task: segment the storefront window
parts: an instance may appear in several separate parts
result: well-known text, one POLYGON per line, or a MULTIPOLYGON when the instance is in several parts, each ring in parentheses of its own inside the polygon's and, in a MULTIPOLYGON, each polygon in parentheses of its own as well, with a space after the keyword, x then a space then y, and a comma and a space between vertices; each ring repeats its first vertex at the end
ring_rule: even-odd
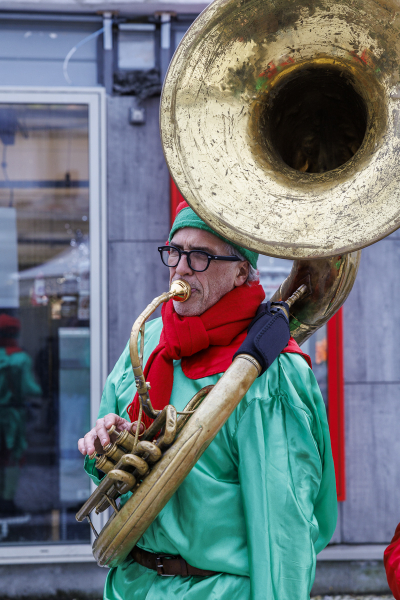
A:
POLYGON ((88 106, 84 104, 0 104, 0 451, 0 543, 90 542, 89 527, 75 522, 75 512, 90 494, 89 480, 84 474, 76 442, 90 427, 90 310, 89 122, 88 106))

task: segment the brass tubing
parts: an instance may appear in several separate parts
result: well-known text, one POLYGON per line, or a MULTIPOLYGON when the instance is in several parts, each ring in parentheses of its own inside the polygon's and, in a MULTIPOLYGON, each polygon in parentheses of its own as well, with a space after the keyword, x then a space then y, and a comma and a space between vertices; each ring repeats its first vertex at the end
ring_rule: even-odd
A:
POLYGON ((145 321, 140 329, 140 344, 139 361, 142 368, 143 368, 143 361, 144 349, 145 329, 145 321))
POLYGON ((136 320, 131 331, 129 347, 131 361, 137 389, 143 403, 143 408, 149 417, 155 419, 159 412, 154 410, 151 404, 147 385, 143 373, 140 355, 138 348, 138 336, 145 322, 162 303, 166 302, 172 298, 184 301, 190 297, 191 289, 189 284, 183 280, 178 280, 172 283, 169 291, 154 299, 139 316, 136 320))
POLYGON ((129 484, 121 482, 117 482, 116 480, 115 485, 115 486, 120 496, 130 491, 132 491, 132 486, 129 484))
POLYGON ((290 274, 271 298, 271 302, 286 301, 303 284, 307 285, 308 293, 300 299, 290 309, 290 328, 291 334, 300 346, 316 331, 322 326, 334 315, 344 302, 351 290, 355 280, 360 261, 361 251, 345 255, 337 255, 332 258, 308 261, 294 261, 290 274))
POLYGON ((115 465, 112 461, 108 460, 107 456, 103 455, 99 456, 96 460, 95 467, 99 470, 105 473, 107 473, 113 469, 115 465))
POLYGON ((171 405, 167 405, 163 410, 165 413, 165 419, 164 430, 162 434, 158 439, 156 443, 157 446, 162 449, 172 444, 174 440, 176 435, 177 421, 177 415, 175 407, 171 405))
POLYGON ((117 426, 113 425, 107 430, 107 432, 109 435, 110 437, 113 433, 117 433, 116 427, 117 426))
POLYGON ((163 425, 164 425, 166 416, 165 412, 160 411, 156 418, 153 422, 144 433, 140 441, 152 441, 163 425))
POLYGON ((97 539, 99 534, 98 533, 94 526, 91 520, 90 515, 87 515, 86 518, 91 528, 96 539, 97 539))
POLYGON ((124 452, 116 443, 111 443, 113 444, 109 444, 103 448, 106 456, 116 463, 122 458, 125 453, 124 452))
POLYGON ((240 354, 239 356, 243 359, 248 361, 257 369, 258 373, 259 376, 260 374, 262 369, 261 369, 260 365, 256 359, 251 355, 247 354, 240 354))
POLYGON ((126 454, 122 460, 122 465, 132 467, 138 471, 139 475, 144 476, 149 470, 149 466, 145 460, 136 455, 130 454, 126 454))
POLYGON ((288 304, 289 308, 298 300, 302 298, 308 291, 308 287, 304 284, 303 284, 285 301, 287 305, 288 304))
POLYGON ((144 323, 162 303, 167 301, 172 297, 169 291, 154 299, 139 316, 136 320, 132 328, 130 338, 130 345, 129 343, 131 362, 136 384, 137 390, 147 408, 151 414, 149 416, 155 419, 158 413, 153 408, 150 401, 147 384, 144 377, 138 350, 138 335, 144 323))
MULTIPOLYGON (((115 482, 110 479, 107 480, 111 482, 111 486, 107 494, 103 494, 95 509, 96 514, 100 514, 106 510, 112 505, 110 500, 116 500, 119 495, 119 490, 116 489, 115 482)), ((98 500, 99 495, 95 496, 98 500)))
POLYGON ((113 480, 114 481, 121 482, 129 487, 129 489, 132 489, 136 483, 136 479, 132 474, 122 470, 118 469, 114 469, 108 474, 109 478, 113 480))
POLYGON ((76 520, 79 522, 83 521, 90 512, 95 509, 99 501, 99 497, 107 493, 113 485, 113 482, 106 476, 100 483, 95 491, 77 513, 76 516, 76 520))
POLYGON ((140 456, 145 456, 146 460, 150 463, 155 463, 160 459, 162 454, 161 449, 151 442, 145 441, 139 441, 137 446, 134 451, 134 454, 140 456))
MULTIPOLYGON (((183 412, 187 412, 195 410, 197 408, 214 386, 210 385, 206 386, 196 393, 185 407, 183 412)), ((179 414, 177 421, 177 434, 178 434, 191 416, 189 413, 189 415, 179 414)))
POLYGON ((106 510, 110 507, 110 503, 104 496, 100 501, 95 508, 95 513, 98 514, 105 511, 106 510))
POLYGON ((118 432, 114 424, 107 431, 111 440, 111 436, 115 436, 115 443, 119 446, 123 447, 129 452, 134 448, 135 439, 133 435, 127 430, 122 431, 118 432))
POLYGON ((120 432, 116 441, 116 443, 124 448, 130 453, 133 449, 135 445, 135 439, 133 435, 127 430, 123 430, 125 431, 120 432))

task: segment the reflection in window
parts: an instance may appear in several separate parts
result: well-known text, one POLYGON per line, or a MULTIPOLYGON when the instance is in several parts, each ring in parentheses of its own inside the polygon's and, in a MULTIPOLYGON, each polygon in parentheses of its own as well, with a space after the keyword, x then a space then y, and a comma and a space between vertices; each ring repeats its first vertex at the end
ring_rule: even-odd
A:
MULTIPOLYGON (((328 408, 327 369, 327 329, 325 325, 316 332, 307 341, 302 344, 301 350, 309 355, 312 361, 314 374, 317 380, 326 406, 328 408)), ((266 293, 266 299, 270 298, 289 274, 292 266, 292 261, 286 260, 260 255, 258 264, 260 276, 260 281, 266 293)))
POLYGON ((82 463, 75 440, 88 430, 90 421, 90 324, 89 319, 90 297, 88 108, 82 105, 57 105, 1 104, 0 109, 0 151, 2 157, 0 175, 0 497, 0 543, 87 542, 91 539, 88 527, 76 524, 74 514, 90 493, 89 484, 82 471, 82 463))

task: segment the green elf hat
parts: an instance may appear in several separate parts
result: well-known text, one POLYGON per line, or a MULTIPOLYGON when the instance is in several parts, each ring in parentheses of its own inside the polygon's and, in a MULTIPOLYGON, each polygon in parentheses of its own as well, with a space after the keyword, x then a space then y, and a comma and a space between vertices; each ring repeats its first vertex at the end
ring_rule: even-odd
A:
POLYGON ((168 240, 170 243, 175 232, 184 227, 192 227, 208 231, 233 247, 248 261, 254 269, 257 269, 258 253, 249 250, 243 247, 237 245, 217 233, 213 230, 202 220, 196 214, 189 206, 185 200, 178 205, 175 218, 168 240))

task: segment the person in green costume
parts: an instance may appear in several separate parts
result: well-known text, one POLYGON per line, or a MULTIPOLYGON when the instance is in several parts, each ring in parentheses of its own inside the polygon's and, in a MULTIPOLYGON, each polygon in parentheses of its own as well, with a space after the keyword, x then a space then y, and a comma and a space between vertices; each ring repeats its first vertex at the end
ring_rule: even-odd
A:
MULTIPOLYGON (((308 600, 315 575, 316 556, 329 542, 336 526, 337 510, 335 478, 325 406, 313 372, 296 343, 293 339, 267 370, 257 379, 181 485, 139 541, 135 550, 123 564, 109 570, 104 592, 105 600, 308 600), (173 577, 164 577, 170 556, 180 557, 181 571, 173 577), (189 575, 193 568, 204 571, 197 575, 189 575)), ((205 386, 215 384, 245 337, 248 326, 259 304, 256 266, 258 256, 246 249, 233 245, 213 232, 185 203, 180 207, 171 231, 168 248, 159 249, 170 270, 170 280, 183 278, 191 284, 192 296, 186 303, 165 303, 162 318, 155 319, 146 326, 144 360, 151 384, 151 400, 156 409, 159 398, 181 411, 193 395, 205 386), (231 332, 238 322, 242 323, 242 333, 231 332), (158 384, 157 373, 163 373, 164 386, 158 384), (211 341, 204 341, 204 330, 211 341)), ((96 426, 77 443, 85 456, 85 470, 97 485, 102 476, 88 457, 109 441, 107 431, 114 423, 118 430, 128 429, 135 418, 137 407, 131 401, 136 391, 128 344, 106 382, 96 426)))
POLYGON ((28 396, 40 396, 42 391, 34 378, 31 357, 18 346, 17 340, 20 328, 20 320, 2 312, 0 316, 0 518, 18 516, 21 512, 15 504, 14 499, 20 477, 20 462, 23 457, 27 447, 26 434, 27 403, 28 396))

